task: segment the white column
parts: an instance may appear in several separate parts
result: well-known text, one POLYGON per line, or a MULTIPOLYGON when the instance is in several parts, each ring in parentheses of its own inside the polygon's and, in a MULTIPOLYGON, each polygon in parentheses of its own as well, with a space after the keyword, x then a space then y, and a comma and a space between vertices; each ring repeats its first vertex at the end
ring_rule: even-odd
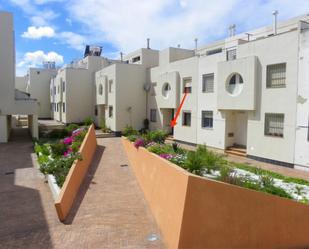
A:
POLYGON ((8 124, 7 120, 7 116, 0 116, 0 143, 4 143, 8 142, 8 131, 7 122, 8 124))
POLYGON ((38 115, 30 115, 32 116, 32 120, 31 131, 32 137, 37 139, 39 138, 38 127, 38 115))

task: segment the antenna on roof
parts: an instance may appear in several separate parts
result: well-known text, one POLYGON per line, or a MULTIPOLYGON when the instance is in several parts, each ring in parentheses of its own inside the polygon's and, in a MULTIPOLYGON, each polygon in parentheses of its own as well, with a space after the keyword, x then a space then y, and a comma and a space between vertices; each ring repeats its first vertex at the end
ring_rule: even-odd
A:
POLYGON ((273 18, 273 34, 276 35, 277 35, 277 17, 279 13, 276 9, 275 11, 272 12, 273 18))
POLYGON ((180 48, 182 46, 179 44, 178 43, 177 48, 180 48))
POLYGON ((197 52, 198 44, 198 38, 196 38, 194 39, 195 45, 195 52, 197 52))
POLYGON ((233 24, 229 26, 229 37, 231 37, 235 36, 236 30, 236 26, 237 25, 233 24))

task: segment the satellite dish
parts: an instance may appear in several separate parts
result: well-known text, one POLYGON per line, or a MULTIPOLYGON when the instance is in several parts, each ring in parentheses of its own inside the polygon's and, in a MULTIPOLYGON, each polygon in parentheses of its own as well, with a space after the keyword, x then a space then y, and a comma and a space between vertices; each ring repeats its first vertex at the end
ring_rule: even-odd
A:
POLYGON ((144 90, 147 92, 149 92, 151 88, 151 84, 149 83, 145 83, 144 86, 144 90))

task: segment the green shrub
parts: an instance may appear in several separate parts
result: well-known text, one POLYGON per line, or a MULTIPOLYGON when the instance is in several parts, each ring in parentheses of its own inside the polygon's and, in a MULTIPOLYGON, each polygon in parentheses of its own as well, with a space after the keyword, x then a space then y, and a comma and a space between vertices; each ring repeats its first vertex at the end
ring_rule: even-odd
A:
POLYGON ((53 130, 45 135, 46 138, 59 139, 61 139, 67 136, 68 134, 68 132, 64 129, 57 129, 53 130))
POLYGON ((226 164, 224 165, 222 165, 219 170, 220 172, 220 176, 217 178, 220 180, 228 183, 233 182, 230 177, 231 177, 231 176, 234 171, 232 167, 230 165, 226 164))
POLYGON ((81 142, 79 143, 83 142, 84 139, 87 133, 87 130, 84 130, 82 131, 77 135, 74 137, 74 141, 77 142, 81 142))
POLYGON ((166 138, 168 135, 169 134, 165 131, 161 130, 154 130, 156 131, 151 131, 145 134, 145 139, 149 142, 154 142, 163 144, 164 143, 166 138))
POLYGON ((67 150, 67 145, 66 145, 62 143, 55 143, 57 144, 52 144, 50 145, 52 157, 55 158, 62 157, 67 150))
POLYGON ((122 133, 123 135, 127 137, 133 135, 139 135, 139 132, 136 130, 132 128, 134 127, 127 125, 124 129, 122 133))
POLYGON ((175 154, 174 150, 173 149, 170 145, 166 145, 156 144, 155 145, 148 147, 148 149, 149 151, 158 155, 163 154, 175 154))
POLYGON ((204 166, 203 162, 203 158, 200 153, 194 152, 195 151, 190 151, 187 153, 187 157, 184 163, 184 168, 190 172, 197 175, 202 175, 204 166))
POLYGON ((74 141, 71 146, 72 149, 74 153, 77 153, 82 143, 83 142, 78 141, 74 141))
POLYGON ((138 138, 140 137, 137 135, 130 135, 126 137, 132 142, 135 142, 137 139, 138 138))
POLYGON ((79 125, 75 124, 70 124, 66 127, 65 128, 65 132, 66 130, 67 134, 72 134, 73 131, 79 128, 79 125))
POLYGON ((47 144, 43 144, 41 145, 37 143, 35 143, 35 145, 34 149, 37 155, 39 156, 40 154, 48 156, 50 155, 49 145, 47 144))
POLYGON ((90 117, 88 117, 84 119, 84 124, 85 126, 89 126, 93 124, 94 122, 94 120, 90 117))

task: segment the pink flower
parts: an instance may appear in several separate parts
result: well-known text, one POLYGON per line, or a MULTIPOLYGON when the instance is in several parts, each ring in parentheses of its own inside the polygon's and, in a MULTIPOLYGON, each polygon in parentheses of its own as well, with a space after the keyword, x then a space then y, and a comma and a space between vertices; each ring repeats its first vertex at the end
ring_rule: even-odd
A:
POLYGON ((66 137, 65 139, 64 137, 63 143, 67 145, 68 145, 72 144, 73 140, 73 138, 71 137, 66 137))
POLYGON ((70 146, 66 152, 64 152, 64 156, 66 157, 70 155, 73 151, 73 150, 70 146))
POLYGON ((74 137, 80 134, 83 130, 83 128, 81 128, 74 130, 72 133, 72 137, 74 137))

